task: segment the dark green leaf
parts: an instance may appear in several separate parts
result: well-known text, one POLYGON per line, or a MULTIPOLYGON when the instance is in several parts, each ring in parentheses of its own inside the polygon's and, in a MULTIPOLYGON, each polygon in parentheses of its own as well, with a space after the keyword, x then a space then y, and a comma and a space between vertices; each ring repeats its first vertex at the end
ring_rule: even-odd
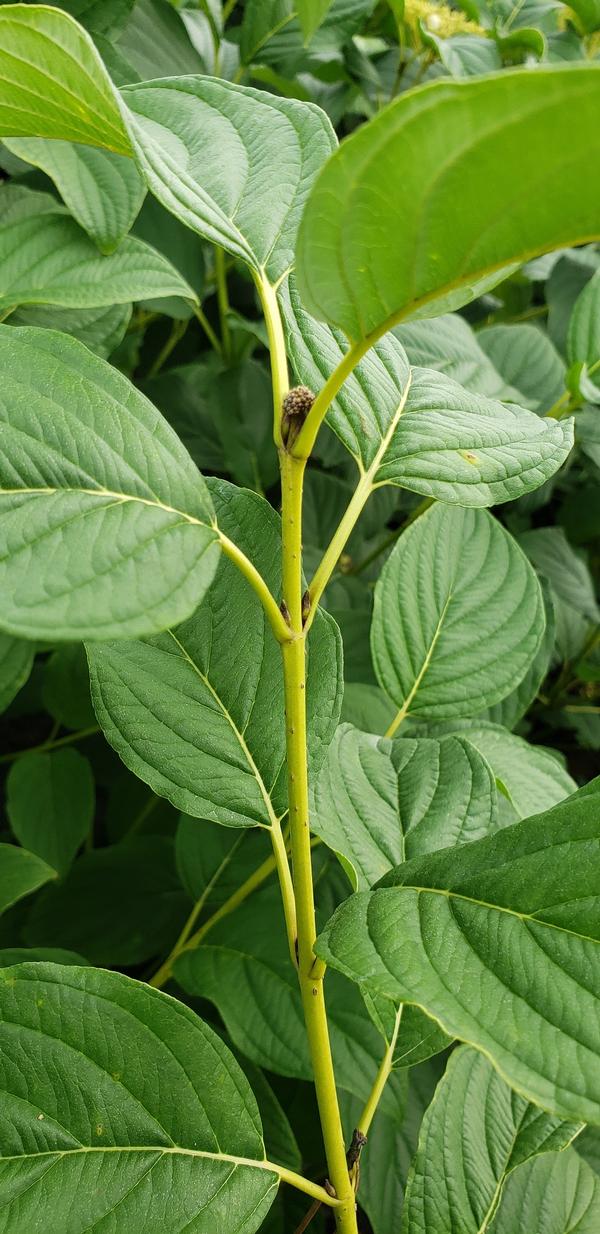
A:
POLYGON ((7 781, 7 811, 12 828, 23 847, 35 853, 62 876, 66 873, 77 851, 90 831, 94 815, 94 780, 89 761, 76 750, 66 748, 46 753, 30 753, 19 758, 11 768, 7 781))

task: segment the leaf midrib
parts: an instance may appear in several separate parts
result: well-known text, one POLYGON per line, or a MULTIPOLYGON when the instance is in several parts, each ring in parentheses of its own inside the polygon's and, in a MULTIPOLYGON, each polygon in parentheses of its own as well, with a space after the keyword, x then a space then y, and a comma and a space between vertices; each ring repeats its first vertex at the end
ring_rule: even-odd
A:
MULTIPOLYGON (((524 922, 531 922, 535 925, 555 930, 586 942, 590 942, 600 947, 600 939, 576 931, 549 921, 529 913, 521 912, 515 909, 493 903, 447 889, 427 887, 410 884, 397 884, 377 890, 394 891, 412 890, 420 894, 438 895, 450 900, 458 900, 472 904, 479 908, 504 913, 524 922)), ((589 895, 583 898, 589 899, 589 895)))
MULTIPOLYGON (((274 810, 271 797, 256 763, 242 733, 238 728, 231 714, 213 685, 207 675, 203 674, 184 646, 177 638, 172 629, 165 632, 172 638, 185 660, 197 675, 216 702, 221 712, 229 724, 247 762, 251 772, 256 781, 263 799, 272 828, 277 829, 281 820, 274 810)), ((263 822, 255 824, 268 830, 263 822)))
POLYGON ((104 488, 64 487, 24 487, 20 488, 0 488, 0 498, 7 496, 49 496, 69 494, 73 494, 112 499, 114 504, 133 502, 160 509, 167 513, 176 515, 191 524, 206 527, 215 526, 209 522, 199 519, 183 511, 168 505, 158 499, 154 500, 133 494, 124 494, 104 488))

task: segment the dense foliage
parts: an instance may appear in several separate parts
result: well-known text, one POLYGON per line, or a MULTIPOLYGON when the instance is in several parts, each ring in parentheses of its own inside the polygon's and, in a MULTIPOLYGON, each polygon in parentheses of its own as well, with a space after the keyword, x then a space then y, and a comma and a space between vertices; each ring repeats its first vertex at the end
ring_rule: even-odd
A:
POLYGON ((0 4, 0 690, 4 803, 0 857, 0 1232, 62 1234, 291 1234, 596 1234, 600 1226, 600 734, 600 8, 599 0, 466 0, 455 8, 425 0, 69 0, 58 6, 0 4))

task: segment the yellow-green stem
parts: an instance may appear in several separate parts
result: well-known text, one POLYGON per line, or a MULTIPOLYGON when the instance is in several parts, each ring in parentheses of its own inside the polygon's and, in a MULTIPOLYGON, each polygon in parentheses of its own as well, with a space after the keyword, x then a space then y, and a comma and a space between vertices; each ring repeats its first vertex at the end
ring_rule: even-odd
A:
POLYGON ((280 642, 288 641, 290 637, 290 631, 275 600, 262 576, 250 560, 239 548, 235 543, 219 530, 219 539, 222 550, 237 567, 251 585, 261 602, 276 639, 280 642))
POLYGON ((207 317, 200 305, 194 305, 193 308, 194 313, 202 328, 213 348, 219 356, 222 356, 222 351, 221 344, 207 317))
POLYGON ((219 312, 222 354, 227 362, 231 356, 231 337, 228 318, 229 314, 229 304, 225 263, 225 251, 218 247, 215 251, 215 268, 217 297, 219 312))
POLYGON ((255 275, 255 283, 262 305, 269 343, 273 396, 273 409, 274 413, 273 434, 276 447, 282 448, 281 422, 283 401, 289 389, 289 381, 285 340, 276 290, 266 277, 255 275))
POLYGON ((156 988, 162 988, 170 978, 174 964, 182 953, 195 949, 214 926, 238 907, 278 868, 278 859, 274 848, 274 853, 262 863, 196 932, 192 934, 194 926, 216 879, 211 882, 194 906, 181 932, 168 957, 149 981, 150 985, 156 988))
POLYGON ((282 644, 285 695, 290 833, 297 928, 298 975, 329 1176, 340 1203, 335 1212, 337 1234, 357 1234, 356 1207, 354 1191, 349 1175, 334 1074, 325 1003, 322 974, 313 975, 316 929, 308 793, 305 669, 306 645, 302 624, 301 523, 304 462, 281 450, 283 570, 283 595, 289 615, 292 640, 282 644))
POLYGON ((370 473, 362 474, 358 485, 311 581, 309 589, 310 609, 306 624, 306 631, 310 628, 321 597, 341 555, 348 539, 373 489, 370 473))
POLYGON ((366 339, 352 345, 319 392, 301 429, 291 449, 295 458, 307 460, 312 452, 319 430, 331 403, 348 377, 371 345, 366 339))
POLYGON ((401 1021, 402 1009, 402 1004, 397 1013, 393 1033, 380 1065, 373 1087, 357 1124, 357 1129, 367 1136, 386 1084, 392 1070, 394 1053, 396 1045, 401 1021))

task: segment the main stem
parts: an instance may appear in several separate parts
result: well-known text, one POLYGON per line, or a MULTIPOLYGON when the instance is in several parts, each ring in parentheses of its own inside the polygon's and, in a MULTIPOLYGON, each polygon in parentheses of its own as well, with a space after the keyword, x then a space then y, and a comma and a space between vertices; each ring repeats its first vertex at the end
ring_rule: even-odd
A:
POLYGON ((286 713, 286 732, 290 829, 297 922, 297 951, 298 975, 330 1181, 340 1202, 335 1212, 337 1234, 358 1234, 355 1196, 346 1161, 346 1154, 335 1082, 324 995, 322 974, 313 975, 316 928, 309 819, 305 671, 306 640, 303 628, 301 552, 302 522, 302 493, 305 461, 293 458, 285 449, 281 449, 283 571, 283 598, 287 607, 291 637, 282 647, 286 713))

